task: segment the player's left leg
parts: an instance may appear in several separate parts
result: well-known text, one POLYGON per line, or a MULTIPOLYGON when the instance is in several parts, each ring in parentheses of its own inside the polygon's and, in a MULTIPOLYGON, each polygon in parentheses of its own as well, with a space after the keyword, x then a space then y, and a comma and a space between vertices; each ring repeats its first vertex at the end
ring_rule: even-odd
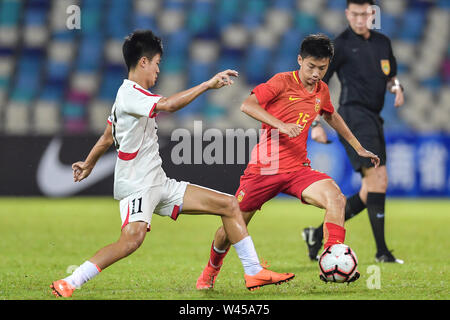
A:
POLYGON ((332 179, 325 179, 314 182, 302 191, 301 196, 303 201, 314 206, 325 209, 324 225, 323 230, 325 243, 324 248, 326 248, 337 243, 344 243, 345 235, 344 223, 345 219, 344 211, 345 209, 346 199, 337 185, 332 179))
MULTIPOLYGON (((318 253, 322 246, 323 238, 323 223, 316 227, 308 227, 302 230, 302 234, 303 238, 308 246, 309 256, 311 260, 316 261, 318 253)), ((366 208, 366 204, 362 201, 361 196, 361 191, 356 192, 353 196, 347 197, 345 209, 345 221, 346 221, 356 216, 366 208)), ((364 184, 361 189, 362 191, 364 188, 364 184)))
POLYGON ((123 229, 119 238, 119 240, 101 249, 92 257, 80 266, 69 276, 63 279, 56 281, 51 284, 52 292, 56 296, 70 297, 76 288, 80 288, 85 283, 93 278, 106 268, 112 264, 136 251, 145 239, 148 223, 146 222, 138 221, 127 224, 123 229))

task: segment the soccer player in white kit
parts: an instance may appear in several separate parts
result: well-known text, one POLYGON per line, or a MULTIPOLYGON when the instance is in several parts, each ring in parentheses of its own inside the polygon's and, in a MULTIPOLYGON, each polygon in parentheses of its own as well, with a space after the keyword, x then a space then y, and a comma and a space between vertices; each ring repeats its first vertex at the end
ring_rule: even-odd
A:
POLYGON ((179 214, 213 214, 221 217, 225 230, 244 267, 244 276, 247 288, 252 290, 264 285, 281 283, 291 280, 295 275, 291 273, 277 273, 261 267, 252 241, 235 197, 206 188, 168 178, 162 168, 157 139, 157 125, 155 119, 158 112, 174 112, 184 107, 205 91, 234 84, 230 77, 239 75, 235 70, 227 70, 219 73, 209 80, 199 85, 166 98, 152 93, 147 90, 155 85, 159 72, 159 65, 163 51, 161 40, 149 30, 139 30, 129 35, 125 40, 123 46, 123 55, 129 71, 128 76, 119 89, 105 131, 90 152, 85 161, 73 163, 74 181, 78 182, 88 177, 98 159, 114 144, 118 152, 114 178, 114 198, 120 201, 120 211, 122 222, 122 230, 119 240, 101 249, 66 278, 53 282, 50 286, 55 296, 71 297, 74 291, 107 267, 137 250, 144 240, 146 234, 150 229, 152 214, 171 217, 175 221, 179 214))

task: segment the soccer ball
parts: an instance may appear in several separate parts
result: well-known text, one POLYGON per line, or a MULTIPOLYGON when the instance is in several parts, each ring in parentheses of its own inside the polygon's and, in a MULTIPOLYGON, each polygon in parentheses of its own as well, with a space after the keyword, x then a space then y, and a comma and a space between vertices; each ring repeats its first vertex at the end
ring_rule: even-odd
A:
POLYGON ((337 282, 339 283, 355 281, 359 276, 357 269, 358 262, 357 257, 353 250, 348 246, 344 244, 336 244, 327 248, 321 255, 319 260, 320 278, 326 282, 337 282))

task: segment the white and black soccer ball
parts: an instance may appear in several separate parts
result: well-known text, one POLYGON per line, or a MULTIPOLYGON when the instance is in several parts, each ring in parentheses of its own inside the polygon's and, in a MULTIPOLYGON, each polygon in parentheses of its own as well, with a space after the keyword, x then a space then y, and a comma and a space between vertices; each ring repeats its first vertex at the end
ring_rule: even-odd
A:
POLYGON ((320 278, 326 282, 335 282, 339 283, 355 281, 359 276, 357 269, 358 262, 357 257, 353 250, 348 246, 344 244, 336 244, 327 248, 321 255, 319 260, 320 278))

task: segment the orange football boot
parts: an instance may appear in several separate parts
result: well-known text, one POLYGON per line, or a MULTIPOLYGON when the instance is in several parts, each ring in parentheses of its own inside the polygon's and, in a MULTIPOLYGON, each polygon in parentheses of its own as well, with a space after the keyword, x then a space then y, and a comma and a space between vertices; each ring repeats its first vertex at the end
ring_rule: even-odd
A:
POLYGON ((63 280, 59 280, 54 282, 50 285, 51 290, 52 288, 52 293, 57 297, 71 297, 73 293, 76 288, 69 284, 67 281, 63 280))
POLYGON ((296 276, 292 273, 279 273, 263 268, 260 272, 255 275, 251 276, 246 274, 244 276, 247 289, 251 291, 258 289, 263 286, 273 284, 278 285, 282 283, 287 282, 294 278, 296 276))
POLYGON ((213 268, 212 266, 208 265, 207 265, 199 277, 197 281, 196 286, 197 290, 204 290, 213 289, 216 278, 220 270, 220 268, 213 268))

